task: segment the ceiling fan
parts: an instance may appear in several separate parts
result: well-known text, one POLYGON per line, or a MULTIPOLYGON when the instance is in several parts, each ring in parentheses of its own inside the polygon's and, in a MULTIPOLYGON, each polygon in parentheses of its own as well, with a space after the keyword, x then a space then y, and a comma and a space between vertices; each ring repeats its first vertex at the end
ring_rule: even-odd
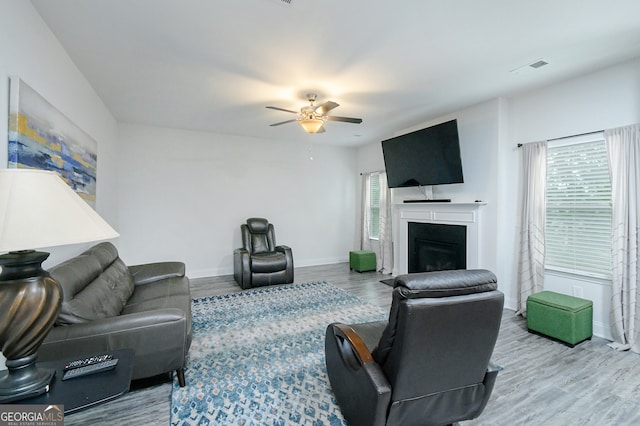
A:
POLYGON ((325 132, 324 125, 325 121, 338 121, 358 124, 362 122, 362 118, 356 118, 325 115, 331 110, 339 106, 337 102, 329 101, 317 106, 314 103, 318 95, 314 93, 308 93, 306 96, 310 104, 301 108, 299 112, 273 106, 266 106, 266 108, 297 114, 299 118, 284 121, 272 124, 269 126, 277 126, 288 123, 297 121, 307 133, 320 133, 325 132))

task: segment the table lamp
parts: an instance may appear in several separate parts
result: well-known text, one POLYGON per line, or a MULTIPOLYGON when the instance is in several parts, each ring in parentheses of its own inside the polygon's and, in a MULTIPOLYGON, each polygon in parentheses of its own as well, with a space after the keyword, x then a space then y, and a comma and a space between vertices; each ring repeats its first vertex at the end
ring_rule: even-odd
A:
POLYGON ((100 216, 54 172, 31 169, 0 169, 0 253, 9 252, 0 256, 0 349, 6 360, 7 370, 0 372, 0 403, 19 400, 47 392, 55 371, 38 368, 35 362, 38 349, 57 319, 62 301, 62 288, 40 265, 50 254, 33 249, 111 239, 120 236, 100 216))

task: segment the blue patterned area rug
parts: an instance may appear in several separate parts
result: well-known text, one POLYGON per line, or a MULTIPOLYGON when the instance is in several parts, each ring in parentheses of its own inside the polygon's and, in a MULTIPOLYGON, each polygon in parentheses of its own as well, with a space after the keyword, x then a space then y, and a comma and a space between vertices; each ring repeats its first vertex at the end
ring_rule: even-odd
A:
POLYGON ((186 387, 181 388, 174 379, 171 400, 171 425, 310 425, 346 425, 332 393, 326 372, 324 353, 324 336, 327 325, 333 322, 355 323, 387 319, 388 313, 326 282, 315 282, 303 284, 287 285, 193 300, 193 338, 186 371, 186 387))

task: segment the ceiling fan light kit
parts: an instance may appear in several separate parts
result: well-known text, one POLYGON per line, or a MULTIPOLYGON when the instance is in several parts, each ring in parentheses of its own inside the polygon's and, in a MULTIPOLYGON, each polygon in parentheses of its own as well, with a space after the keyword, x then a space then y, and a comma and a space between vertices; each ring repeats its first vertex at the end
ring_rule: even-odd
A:
POLYGON ((361 123, 362 119, 358 118, 331 116, 327 116, 326 113, 340 105, 336 102, 328 101, 318 106, 313 105, 318 95, 314 93, 308 93, 306 97, 310 104, 301 108, 299 112, 273 106, 267 106, 267 108, 297 114, 299 118, 271 124, 270 126, 277 126, 291 122, 297 121, 307 133, 321 133, 325 131, 323 126, 326 120, 334 121, 338 121, 357 124, 361 123))
POLYGON ((324 123, 325 122, 321 119, 315 118, 308 118, 304 119, 301 119, 298 121, 304 130, 308 133, 317 133, 322 127, 324 123))

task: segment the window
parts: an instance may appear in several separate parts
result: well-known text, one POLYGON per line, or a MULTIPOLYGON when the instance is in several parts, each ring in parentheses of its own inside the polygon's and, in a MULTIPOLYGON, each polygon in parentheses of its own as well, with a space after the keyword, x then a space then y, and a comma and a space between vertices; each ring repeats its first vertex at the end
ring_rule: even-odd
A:
POLYGON ((371 239, 379 239, 380 215, 380 173, 375 172, 371 173, 369 186, 370 196, 370 204, 369 206, 370 212, 369 234, 371 239))
POLYGON ((606 148, 602 134, 577 137, 549 143, 547 151, 546 243, 545 268, 601 278, 611 278, 611 190, 606 148))

